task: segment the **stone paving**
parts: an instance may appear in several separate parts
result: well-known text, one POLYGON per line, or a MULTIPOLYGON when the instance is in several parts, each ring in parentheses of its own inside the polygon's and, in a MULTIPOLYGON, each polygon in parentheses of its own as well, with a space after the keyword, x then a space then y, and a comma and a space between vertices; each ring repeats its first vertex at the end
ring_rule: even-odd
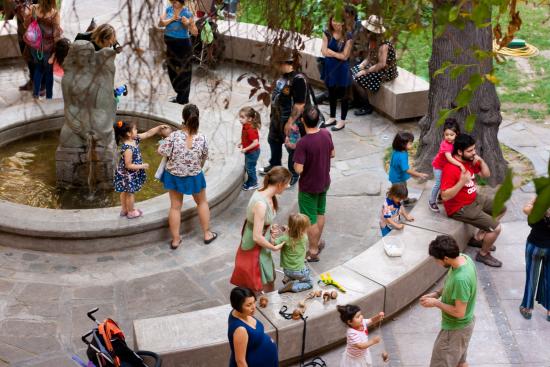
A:
MULTIPOLYGON (((221 238, 208 247, 203 245, 196 230, 197 225, 185 227, 184 246, 172 252, 166 243, 155 243, 130 250, 89 255, 71 255, 51 254, 0 247, 0 366, 73 366, 69 355, 83 352, 83 345, 79 338, 92 326, 84 313, 92 307, 100 307, 99 317, 112 317, 119 321, 132 343, 132 320, 200 309, 226 303, 230 285, 228 281, 249 194, 242 192, 230 207, 212 220, 212 227, 221 233, 221 238)), ((333 183, 329 194, 326 233, 327 247, 322 255, 322 261, 312 265, 314 272, 322 272, 357 255, 379 238, 378 211, 387 184, 382 162, 385 151, 398 128, 418 133, 415 123, 394 124, 374 113, 363 120, 352 116, 345 130, 333 134, 337 155, 332 165, 333 183)), ((520 207, 532 195, 530 186, 514 191, 505 220, 503 235, 499 238, 497 256, 505 262, 502 270, 479 266, 480 293, 476 313, 477 323, 470 350, 471 366, 550 366, 549 328, 539 307, 530 321, 524 321, 516 310, 523 292, 524 269, 523 250, 528 228, 520 207)), ((437 310, 426 310, 415 303, 371 334, 381 333, 385 343, 373 348, 375 365, 382 365, 379 355, 383 347, 391 354, 390 366, 426 366, 441 317, 437 310)), ((218 94, 209 93, 213 84, 220 84, 216 79, 195 79, 191 100, 203 108, 222 105, 231 92, 229 109, 220 114, 236 116, 239 107, 248 97, 247 87, 239 87, 235 80, 245 69, 224 67, 215 73, 224 80, 218 94)), ((504 124, 500 131, 500 140, 530 157, 538 173, 547 165, 550 130, 530 123, 512 122, 504 124)), ((31 99, 29 93, 20 93, 16 87, 25 82, 24 63, 13 61, 0 63, 0 107, 31 99)), ((289 212, 296 210, 296 188, 282 195, 278 220, 283 223, 289 212)), ((166 74, 157 66, 159 81, 155 98, 167 99, 171 92, 166 74)), ((80 24, 86 24, 99 7, 99 2, 90 3, 78 0, 78 8, 84 15, 80 24)), ((329 366, 337 366, 342 350, 341 346, 324 354, 329 366)), ((102 14, 114 14, 118 1, 101 1, 102 14)), ((265 138, 268 129, 264 126, 262 132, 264 146, 259 165, 266 164, 269 154, 265 138)), ((54 95, 61 96, 57 82, 54 95)), ((419 184, 412 194, 418 194, 422 188, 419 184)), ((137 84, 147 86, 147 80, 142 79, 137 84)), ((72 22, 67 29, 78 29, 72 22)), ((262 110, 265 122, 267 111, 262 110)))

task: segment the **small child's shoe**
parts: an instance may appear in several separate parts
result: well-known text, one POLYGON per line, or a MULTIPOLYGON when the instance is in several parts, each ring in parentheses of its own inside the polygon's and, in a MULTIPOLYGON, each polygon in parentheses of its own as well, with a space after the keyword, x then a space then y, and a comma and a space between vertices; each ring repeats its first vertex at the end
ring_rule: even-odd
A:
POLYGON ((127 217, 129 219, 133 219, 141 217, 143 214, 142 210, 136 209, 132 210, 134 211, 128 212, 127 217))
POLYGON ((128 212, 121 210, 119 216, 122 217, 126 217, 128 213, 128 212))
POLYGON ((435 203, 431 203, 430 201, 429 206, 430 208, 433 212, 438 213, 440 212, 440 210, 437 204, 435 203))

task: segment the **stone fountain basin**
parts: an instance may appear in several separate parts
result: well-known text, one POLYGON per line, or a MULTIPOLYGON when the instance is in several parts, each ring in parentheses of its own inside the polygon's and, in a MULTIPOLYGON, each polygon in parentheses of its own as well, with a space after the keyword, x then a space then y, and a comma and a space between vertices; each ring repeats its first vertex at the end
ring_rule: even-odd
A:
MULTIPOLYGON (((50 252, 73 253, 93 253, 117 250, 169 239, 167 216, 170 205, 168 194, 166 193, 151 199, 139 202, 139 208, 145 212, 143 217, 131 220, 119 217, 120 207, 93 209, 62 210, 38 208, 0 200, 0 245, 11 247, 50 252)), ((208 197, 212 216, 225 209, 238 194, 243 180, 243 167, 242 156, 234 148, 233 138, 238 137, 239 126, 233 122, 219 121, 219 116, 210 116, 206 110, 201 116, 201 126, 200 131, 208 137, 212 159, 206 176, 208 197)), ((63 99, 19 105, 6 109, 0 122, 0 146, 38 133, 61 129, 63 123, 63 99)), ((152 105, 144 102, 126 101, 119 105, 117 115, 123 118, 130 118, 136 121, 140 130, 144 130, 161 123, 179 127, 181 119, 181 106, 169 103, 156 103, 152 105)), ((187 232, 198 227, 195 206, 191 196, 185 196, 182 214, 182 232, 187 232)), ((151 180, 156 167, 151 167, 147 174, 151 180)))

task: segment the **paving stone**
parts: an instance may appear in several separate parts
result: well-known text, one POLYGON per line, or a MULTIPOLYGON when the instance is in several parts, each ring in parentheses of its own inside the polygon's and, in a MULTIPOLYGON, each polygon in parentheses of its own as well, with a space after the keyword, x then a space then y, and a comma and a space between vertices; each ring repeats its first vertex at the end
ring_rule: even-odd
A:
POLYGON ((343 179, 336 180, 331 183, 331 187, 327 195, 332 196, 376 196, 380 195, 382 183, 378 175, 377 175, 368 172, 360 174, 343 178, 343 179))
POLYGON ((22 259, 25 261, 33 261, 39 258, 40 256, 36 254, 30 253, 25 253, 22 255, 22 259))
POLYGON ((0 280, 0 294, 5 294, 10 293, 16 283, 9 281, 1 279, 0 280))
POLYGON ((99 299, 108 300, 112 299, 114 296, 114 288, 111 284, 106 286, 91 286, 74 289, 73 294, 73 300, 95 300, 99 299))

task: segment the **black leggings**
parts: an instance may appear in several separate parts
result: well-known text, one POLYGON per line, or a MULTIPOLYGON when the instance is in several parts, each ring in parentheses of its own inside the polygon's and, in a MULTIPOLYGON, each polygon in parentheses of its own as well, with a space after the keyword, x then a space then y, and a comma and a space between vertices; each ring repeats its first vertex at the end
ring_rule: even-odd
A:
POLYGON ((167 48, 167 64, 169 77, 174 90, 177 94, 176 101, 181 104, 185 104, 189 102, 189 98, 192 74, 192 45, 190 39, 180 39, 165 36, 164 38, 167 48))
POLYGON ((346 120, 347 115, 349 106, 348 107, 349 103, 347 93, 347 87, 335 86, 331 87, 328 87, 329 98, 330 110, 330 118, 335 118, 336 116, 337 101, 340 97, 341 101, 341 120, 346 120))

